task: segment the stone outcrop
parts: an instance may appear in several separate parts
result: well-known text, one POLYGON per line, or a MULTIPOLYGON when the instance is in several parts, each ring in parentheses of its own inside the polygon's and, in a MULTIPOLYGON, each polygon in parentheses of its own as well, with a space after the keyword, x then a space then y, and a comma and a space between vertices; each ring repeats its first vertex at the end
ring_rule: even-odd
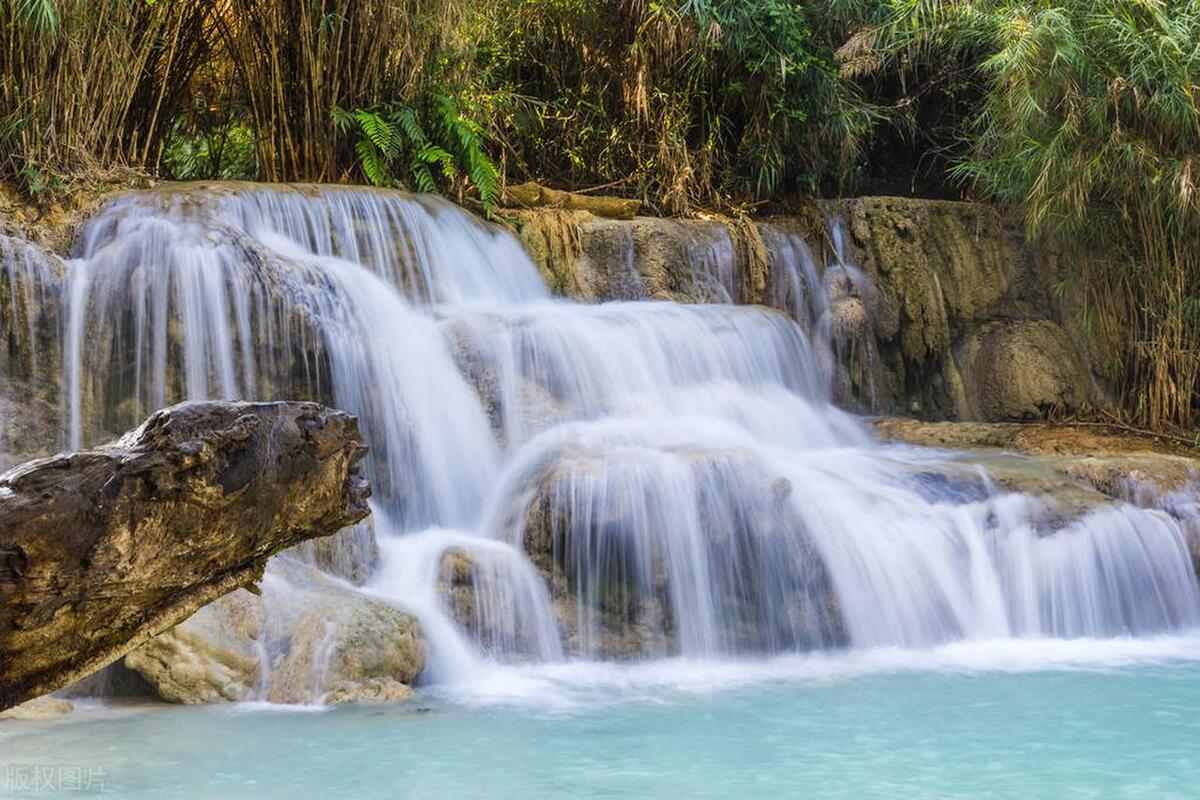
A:
POLYGON ((260 597, 242 589, 226 596, 125 656, 124 665, 140 674, 160 698, 169 702, 191 704, 259 699, 277 703, 348 702, 385 702, 388 697, 397 699, 417 677, 425 665, 424 649, 415 617, 389 603, 363 594, 286 556, 271 562, 262 583, 260 597))
POLYGON ((0 471, 15 464, 52 453, 61 443, 61 399, 59 389, 62 377, 60 334, 65 325, 63 296, 65 267, 61 259, 40 247, 22 239, 0 235, 0 344, 0 446, 0 471))
POLYGON ((1030 420, 1043 419, 1056 412, 1082 408, 1089 398, 1089 377, 1081 364, 1077 345, 1059 324, 1044 320, 989 323, 967 336, 959 351, 958 364, 964 379, 963 398, 966 408, 960 410, 958 416, 983 420, 1030 420))
POLYGON ((145 424, 113 444, 29 463, 0 476, 0 710, 66 685, 115 660, 222 595, 259 579, 269 556, 309 538, 331 534, 366 517, 369 487, 357 468, 364 451, 355 417, 311 403, 252 403, 204 402, 183 404, 155 413, 145 424))
POLYGON ((1049 411, 1069 411, 1104 400, 1090 374, 1091 355, 1083 332, 1075 329, 1075 310, 1058 287, 1067 276, 1061 254, 1049 243, 1030 245, 1021 227, 989 204, 868 196, 829 203, 831 213, 846 221, 848 257, 859 267, 876 290, 868 300, 868 314, 881 357, 880 376, 884 388, 874 410, 936 419, 997 420, 1037 418, 1049 411))

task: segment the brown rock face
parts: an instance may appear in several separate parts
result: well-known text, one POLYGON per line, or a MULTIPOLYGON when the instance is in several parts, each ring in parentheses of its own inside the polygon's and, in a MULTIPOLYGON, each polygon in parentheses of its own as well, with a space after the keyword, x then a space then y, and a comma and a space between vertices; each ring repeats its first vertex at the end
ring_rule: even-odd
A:
POLYGON ((961 361, 968 407, 972 418, 990 420, 1033 420, 1045 418, 1050 411, 1079 408, 1086 399, 1087 376, 1079 364, 1074 343, 1061 326, 1048 320, 992 324, 967 339, 961 361))
POLYGON ((182 404, 156 413, 142 426, 116 442, 99 448, 31 462, 0 476, 0 710, 64 686, 113 661, 221 595, 259 579, 268 557, 301 541, 333 533, 368 516, 369 487, 357 468, 364 451, 355 417, 311 403, 253 403, 207 402, 182 404))

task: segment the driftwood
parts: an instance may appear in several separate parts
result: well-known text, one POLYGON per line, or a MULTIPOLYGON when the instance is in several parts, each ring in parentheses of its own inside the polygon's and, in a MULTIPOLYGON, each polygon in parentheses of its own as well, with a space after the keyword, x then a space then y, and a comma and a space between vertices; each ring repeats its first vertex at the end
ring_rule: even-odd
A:
POLYGON ((165 408, 119 441, 99 448, 30 462, 0 476, 0 710, 67 685, 116 660, 151 637, 183 621, 201 606, 239 587, 254 585, 270 555, 306 539, 327 535, 366 517, 370 489, 357 466, 364 453, 356 417, 312 403, 258 403, 200 402, 165 408))
POLYGON ((586 211, 600 217, 616 219, 633 219, 639 211, 641 204, 638 200, 601 196, 593 196, 552 189, 532 181, 506 188, 504 195, 504 201, 507 206, 528 209, 546 207, 559 209, 586 211))

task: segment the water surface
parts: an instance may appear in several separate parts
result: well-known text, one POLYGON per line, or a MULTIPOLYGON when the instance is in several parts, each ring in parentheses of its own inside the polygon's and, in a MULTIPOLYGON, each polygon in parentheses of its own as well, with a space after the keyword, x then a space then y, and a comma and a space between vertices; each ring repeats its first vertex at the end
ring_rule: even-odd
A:
POLYGON ((953 646, 917 653, 895 650, 729 663, 672 660, 632 666, 601 664, 509 669, 481 677, 471 692, 427 692, 407 706, 310 711, 266 706, 104 708, 80 711, 58 721, 0 725, 0 777, 37 766, 79 766, 101 771, 105 792, 45 791, 11 793, 12 797, 367 798, 636 798, 659 797, 774 798, 1192 798, 1200 791, 1200 638, 1175 637, 1149 640, 1010 642, 953 646))

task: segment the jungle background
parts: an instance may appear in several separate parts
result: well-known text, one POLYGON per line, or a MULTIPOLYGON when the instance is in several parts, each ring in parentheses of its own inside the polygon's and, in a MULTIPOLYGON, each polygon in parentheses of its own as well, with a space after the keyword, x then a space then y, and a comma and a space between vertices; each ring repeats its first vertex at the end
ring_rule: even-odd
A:
POLYGON ((1121 329, 1120 346, 1109 370, 1128 424, 1195 435, 1200 385, 1200 0, 337 0, 4 0, 0 16, 0 177, 34 207, 47 207, 75 187, 120 172, 171 180, 232 179, 363 183, 443 193, 486 214, 497 208, 508 185, 530 180, 558 189, 637 198, 648 213, 683 216, 709 212, 746 216, 788 212, 816 197, 881 193, 998 202, 1022 214, 1029 236, 1071 239, 1106 257, 1084 260, 1066 291, 1077 292, 1090 326, 1121 329))

